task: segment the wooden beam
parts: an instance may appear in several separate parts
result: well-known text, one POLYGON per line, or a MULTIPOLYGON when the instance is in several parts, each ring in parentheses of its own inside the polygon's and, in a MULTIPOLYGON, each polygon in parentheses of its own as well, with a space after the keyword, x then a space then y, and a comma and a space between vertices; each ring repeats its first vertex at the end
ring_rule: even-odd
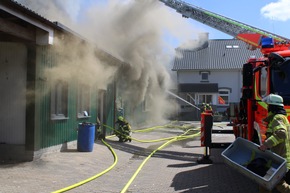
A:
POLYGON ((0 23, 1 23, 0 27, 0 31, 16 37, 30 41, 36 42, 35 41, 35 30, 23 27, 14 23, 10 22, 7 20, 0 18, 0 23))

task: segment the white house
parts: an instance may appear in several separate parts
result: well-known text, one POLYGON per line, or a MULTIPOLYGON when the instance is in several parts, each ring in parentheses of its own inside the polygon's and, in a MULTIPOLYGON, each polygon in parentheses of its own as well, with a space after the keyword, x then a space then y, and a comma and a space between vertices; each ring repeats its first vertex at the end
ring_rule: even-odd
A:
MULTIPOLYGON (((263 57, 259 50, 250 50, 247 48, 247 44, 242 41, 235 39, 215 39, 213 40, 206 40, 205 43, 197 48, 191 50, 178 48, 176 49, 177 57, 175 58, 172 71, 176 71, 177 75, 178 95, 189 102, 200 108, 202 103, 210 103, 215 112, 225 113, 231 103, 239 103, 241 95, 242 81, 242 66, 247 62, 250 57, 263 57)), ((199 119, 200 115, 200 110, 180 101, 181 108, 180 119, 186 120, 199 119)))

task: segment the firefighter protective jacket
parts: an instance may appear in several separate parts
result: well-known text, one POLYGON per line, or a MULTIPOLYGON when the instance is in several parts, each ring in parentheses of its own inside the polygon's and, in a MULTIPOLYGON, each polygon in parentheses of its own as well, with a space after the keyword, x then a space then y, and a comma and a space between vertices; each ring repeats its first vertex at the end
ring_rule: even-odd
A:
POLYGON ((290 169, 290 143, 289 138, 290 140, 289 133, 289 124, 288 120, 286 116, 282 114, 278 114, 274 115, 271 115, 266 118, 265 121, 268 122, 267 130, 266 135, 266 140, 264 144, 269 148, 271 149, 271 151, 279 155, 287 160, 287 168, 290 169))

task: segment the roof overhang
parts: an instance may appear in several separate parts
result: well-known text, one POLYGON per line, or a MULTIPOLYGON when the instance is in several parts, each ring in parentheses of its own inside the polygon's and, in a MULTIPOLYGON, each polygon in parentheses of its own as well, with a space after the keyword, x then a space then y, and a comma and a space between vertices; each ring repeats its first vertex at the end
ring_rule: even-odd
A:
MULTIPOLYGON (((19 4, 12 1, 2 1, 0 4, 0 10, 4 11, 14 16, 14 17, 24 21, 36 27, 37 29, 36 33, 34 37, 36 44, 42 45, 53 44, 54 34, 54 29, 56 25, 42 17, 33 12, 32 12, 19 4)), ((22 27, 17 25, 11 22, 1 19, 1 21, 3 25, 0 26, 0 31, 5 33, 9 35, 12 35, 16 37, 23 38, 28 40, 32 40, 31 34, 29 37, 29 29, 25 30, 25 28, 20 29, 18 29, 22 27), (27 34, 22 34, 22 33, 26 33, 27 34)))
POLYGON ((184 92, 207 93, 218 93, 218 84, 216 83, 182 83, 184 84, 179 84, 178 89, 179 92, 184 92))

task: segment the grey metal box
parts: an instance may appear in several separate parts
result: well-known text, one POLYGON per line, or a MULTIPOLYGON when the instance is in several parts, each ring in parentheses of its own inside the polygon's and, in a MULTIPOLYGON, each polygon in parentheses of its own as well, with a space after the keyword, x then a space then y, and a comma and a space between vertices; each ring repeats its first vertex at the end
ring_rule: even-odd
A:
POLYGON ((281 180, 287 171, 287 167, 286 160, 280 156, 272 152, 267 150, 264 152, 258 149, 258 145, 243 138, 237 138, 231 145, 222 152, 222 156, 226 164, 227 164, 236 170, 253 180, 260 185, 264 187, 269 190, 273 189, 277 183, 281 180), (255 153, 255 157, 260 157, 264 158, 268 160, 272 160, 271 168, 267 172, 267 174, 263 177, 251 171, 244 166, 245 162, 246 163, 250 161, 253 150, 255 153))

